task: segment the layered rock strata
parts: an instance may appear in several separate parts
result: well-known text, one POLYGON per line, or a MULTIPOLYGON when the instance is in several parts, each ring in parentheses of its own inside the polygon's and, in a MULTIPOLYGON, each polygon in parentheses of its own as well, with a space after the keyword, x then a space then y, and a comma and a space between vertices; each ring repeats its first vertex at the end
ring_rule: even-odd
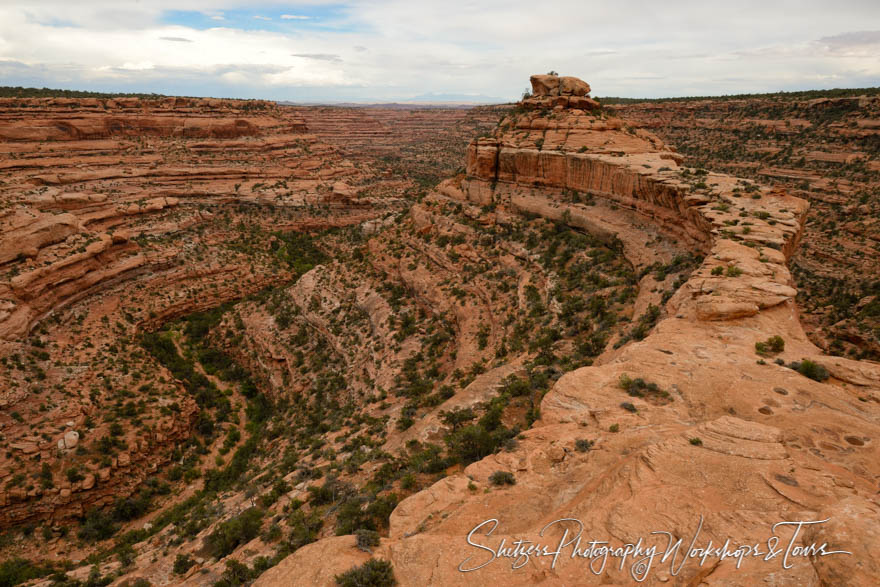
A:
POLYGON ((294 230, 312 231, 372 221, 401 206, 398 189, 364 163, 356 166, 309 132, 301 116, 262 100, 114 99, 4 99, 0 104, 0 422, 0 526, 40 522, 54 525, 131 494, 189 436, 198 408, 179 382, 142 352, 137 336, 177 316, 211 308, 292 278, 293 271, 278 255, 285 245, 277 234, 294 230), (135 424, 120 429, 120 418, 135 424), (65 443, 77 434, 78 447, 65 443))

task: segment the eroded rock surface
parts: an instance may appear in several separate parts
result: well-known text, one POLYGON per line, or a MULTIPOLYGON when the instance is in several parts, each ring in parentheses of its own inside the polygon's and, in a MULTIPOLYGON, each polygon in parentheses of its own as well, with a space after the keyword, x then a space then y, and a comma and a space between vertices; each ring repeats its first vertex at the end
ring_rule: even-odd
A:
POLYGON ((309 132, 301 116, 268 102, 185 99, 21 99, 0 100, 0 437, 5 448, 0 459, 0 525, 43 522, 55 524, 81 517, 86 511, 124 498, 168 459, 176 444, 190 436, 198 408, 179 382, 142 353, 137 336, 172 318, 209 308, 291 278, 293 267, 279 258, 285 246, 276 234, 360 224, 400 207, 399 190, 366 164, 356 166, 309 132), (134 419, 134 426, 120 428, 119 419, 134 419))

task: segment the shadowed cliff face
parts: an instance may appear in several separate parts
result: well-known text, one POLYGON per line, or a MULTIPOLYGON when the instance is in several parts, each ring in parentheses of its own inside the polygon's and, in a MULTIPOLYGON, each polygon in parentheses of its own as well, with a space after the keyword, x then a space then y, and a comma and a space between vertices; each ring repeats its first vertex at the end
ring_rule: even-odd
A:
MULTIPOLYGON (((799 560, 787 569, 776 561, 748 558, 738 570, 735 561, 685 564, 676 581, 702 581, 824 583, 871 584, 880 571, 869 553, 880 544, 866 516, 877 516, 876 475, 880 371, 875 364, 825 356, 809 341, 799 323, 793 283, 787 264, 797 247, 807 214, 806 201, 729 176, 680 167, 680 158, 649 132, 628 126, 594 105, 573 109, 570 104, 546 110, 529 105, 504 118, 493 137, 474 141, 468 151, 467 178, 440 185, 440 194, 492 210, 497 218, 526 212, 620 241, 634 268, 646 266, 655 256, 653 231, 702 256, 701 264, 665 304, 663 317, 644 339, 605 353, 592 365, 565 373, 542 399, 541 416, 512 449, 490 455, 401 502, 392 513, 388 538, 372 549, 373 556, 389 560, 401 585, 505 582, 509 584, 633 582, 630 566, 607 566, 601 576, 591 575, 584 561, 567 559, 552 567, 549 557, 531 557, 521 569, 511 571, 512 559, 498 560, 466 576, 457 569, 467 559, 477 567, 493 555, 465 543, 468 532, 487 518, 497 518, 500 526, 488 537, 484 527, 477 543, 497 547, 503 538, 548 543, 545 525, 561 518, 577 518, 585 524, 589 538, 624 543, 662 531, 690 539, 704 516, 700 543, 765 544, 775 522, 834 518, 834 525, 815 526, 797 539, 855 553, 799 560), (516 484, 503 483, 497 472, 509 474, 516 484)), ((307 545, 261 576, 257 584, 332 584, 334 575, 371 557, 355 550, 353 537, 339 537, 307 545)), ((646 583, 669 582, 670 566, 655 564, 646 583)), ((554 527, 549 543, 558 543, 562 529, 554 527)))

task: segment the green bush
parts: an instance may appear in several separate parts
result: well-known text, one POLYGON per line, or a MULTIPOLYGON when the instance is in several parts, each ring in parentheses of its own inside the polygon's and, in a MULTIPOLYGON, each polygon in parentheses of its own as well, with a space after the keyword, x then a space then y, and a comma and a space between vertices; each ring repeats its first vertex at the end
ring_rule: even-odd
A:
POLYGON ((370 548, 379 546, 380 542, 380 537, 377 531, 365 529, 360 529, 355 532, 356 540, 356 547, 366 552, 371 552, 370 548))
POLYGON ((593 441, 586 439, 578 439, 575 443, 575 449, 579 452, 587 452, 591 449, 593 445, 593 441))
POLYGON ((379 559, 371 559, 359 567, 354 567, 342 574, 335 576, 336 583, 341 587, 392 587, 398 583, 394 577, 393 570, 390 562, 379 559))
POLYGON ((301 547, 316 541, 318 533, 323 525, 323 521, 317 510, 313 510, 308 516, 302 509, 298 509, 289 515, 287 521, 291 531, 287 541, 287 545, 292 552, 301 547))
POLYGON ((660 397, 665 399, 669 398, 669 393, 659 387, 656 383, 648 382, 641 378, 632 379, 628 375, 624 374, 619 377, 618 386, 625 391, 632 397, 640 397, 651 396, 660 397))
POLYGON ((785 341, 781 336, 775 335, 762 342, 756 342, 755 345, 756 352, 761 355, 774 354, 782 352, 785 347, 785 341))
POLYGON ((492 454, 496 446, 495 442, 490 432, 480 425, 469 425, 457 431, 447 439, 449 454, 463 464, 470 464, 492 454))
POLYGON ((53 572, 52 568, 38 565, 26 559, 17 557, 0 562, 0 587, 11 587, 49 574, 53 572))
POLYGON ((497 486, 510 485, 514 485, 516 482, 514 475, 512 473, 505 471, 496 471, 490 475, 489 480, 491 484, 497 486))
POLYGON ((828 379, 830 375, 827 370, 827 369, 815 362, 807 359, 802 360, 804 361, 792 363, 788 366, 801 374, 809 378, 820 382, 828 379))
POLYGON ((247 565, 237 560, 226 560, 226 568, 221 576, 221 579, 213 584, 213 587, 239 587, 245 585, 249 585, 252 581, 260 573, 251 570, 247 565))
POLYGON ((206 546, 209 553, 218 559, 222 558, 233 552, 239 545, 247 543, 259 534, 263 516, 263 510, 253 507, 246 510, 239 515, 220 524, 206 539, 206 546))
POLYGON ((185 574, 190 568, 196 564, 195 562, 189 554, 184 555, 182 554, 177 554, 173 566, 173 573, 180 575, 185 574))
POLYGON ((440 417, 442 422, 451 428, 453 432, 459 429, 462 425, 475 419, 475 414, 471 408, 456 408, 449 411, 440 411, 440 417))
POLYGON ((117 528, 111 515, 103 512, 97 509, 92 509, 87 513, 78 533, 78 538, 91 542, 95 542, 108 539, 116 533, 117 528))

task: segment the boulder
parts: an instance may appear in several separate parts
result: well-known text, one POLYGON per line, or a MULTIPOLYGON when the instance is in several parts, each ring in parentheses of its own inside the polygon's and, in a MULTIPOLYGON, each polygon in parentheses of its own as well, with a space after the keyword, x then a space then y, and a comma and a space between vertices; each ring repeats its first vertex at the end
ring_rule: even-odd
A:
POLYGON ((533 75, 530 77, 530 81, 532 88, 532 96, 547 96, 558 95, 559 83, 559 77, 555 75, 544 74, 542 75, 533 75))
POLYGON ((590 85, 577 77, 567 76, 559 77, 559 95, 581 96, 585 96, 589 94, 591 90, 590 85))
POLYGON ((66 432, 62 438, 58 440, 57 444, 58 450, 70 450, 74 448, 78 445, 79 439, 79 432, 71 430, 66 432))
POLYGON ((600 104, 596 101, 588 97, 578 96, 572 96, 569 100, 569 105, 571 108, 585 110, 591 110, 599 108, 600 104))

